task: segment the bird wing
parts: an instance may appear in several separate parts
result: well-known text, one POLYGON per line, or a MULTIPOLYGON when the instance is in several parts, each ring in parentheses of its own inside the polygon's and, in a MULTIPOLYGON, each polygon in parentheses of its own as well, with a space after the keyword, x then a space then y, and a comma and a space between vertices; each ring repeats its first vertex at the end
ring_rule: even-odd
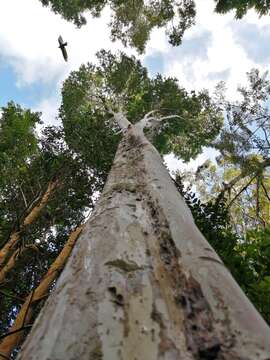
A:
POLYGON ((65 47, 62 47, 61 50, 65 61, 69 60, 68 59, 68 55, 65 47))
POLYGON ((61 35, 58 37, 58 40, 60 47, 64 42, 61 35))

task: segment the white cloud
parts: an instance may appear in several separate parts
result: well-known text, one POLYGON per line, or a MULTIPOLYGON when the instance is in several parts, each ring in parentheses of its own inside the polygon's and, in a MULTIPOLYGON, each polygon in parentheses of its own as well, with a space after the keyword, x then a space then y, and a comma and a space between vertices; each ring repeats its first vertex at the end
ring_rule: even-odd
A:
POLYGON ((47 99, 43 99, 33 110, 42 112, 42 116, 41 119, 45 125, 58 125, 61 123, 60 122, 57 118, 57 109, 59 108, 60 104, 60 97, 56 97, 58 98, 47 99))
MULTIPOLYGON (((165 63, 165 73, 169 76, 176 76, 182 85, 189 90, 193 89, 198 90, 205 88, 213 90, 218 81, 225 80, 227 84, 227 93, 229 98, 234 99, 237 95, 236 90, 238 85, 246 83, 246 74, 253 66, 263 70, 267 68, 261 63, 256 62, 248 56, 247 51, 238 43, 235 32, 237 28, 232 25, 241 23, 254 24, 261 26, 270 25, 270 18, 265 16, 259 19, 258 15, 251 11, 241 20, 235 20, 233 12, 225 15, 217 14, 213 12, 215 5, 213 0, 197 0, 197 15, 196 26, 192 27, 185 35, 182 47, 176 48, 171 48, 167 47, 165 55, 166 59, 165 63), (202 45, 203 34, 210 33, 211 37, 208 42, 204 44, 206 56, 198 50, 198 39, 202 45), (188 43, 191 50, 188 55, 183 53, 185 47, 188 43)), ((256 41, 256 39, 251 40, 256 41)))
POLYGON ((117 48, 119 44, 112 44, 109 38, 109 31, 106 25, 109 20, 109 13, 105 11, 101 18, 97 19, 93 19, 88 15, 88 24, 80 29, 77 29, 73 24, 66 21, 46 8, 42 6, 38 0, 29 0, 25 1, 17 0, 10 0, 0 2, 0 55, 6 58, 16 70, 18 77, 18 83, 21 85, 27 85, 37 81, 48 82, 55 78, 64 78, 72 69, 76 68, 82 63, 93 59, 96 52, 102 47, 117 48), (68 63, 64 63, 57 41, 59 34, 63 36, 64 40, 68 41, 68 49, 69 59, 68 63), (10 20, 12 13, 12 22, 10 20))
MULTIPOLYGON (((110 41, 109 30, 106 24, 109 22, 110 15, 109 11, 104 11, 101 18, 94 19, 87 15, 88 24, 79 29, 52 12, 47 8, 42 6, 39 0, 10 0, 0 2, 0 54, 6 58, 16 71, 18 78, 18 85, 23 86, 39 81, 50 82, 64 79, 70 71, 76 68, 82 63, 88 61, 94 61, 94 54, 102 47, 114 50, 123 48, 120 42, 114 43, 110 41), (57 46, 57 38, 60 33, 68 43, 69 63, 64 63, 60 52, 57 46), (12 21, 9 20, 12 13, 12 21)), ((245 51, 236 41, 233 32, 232 23, 236 21, 232 12, 226 15, 220 15, 213 12, 215 5, 214 0, 197 0, 197 16, 196 25, 188 30, 184 38, 183 47, 189 42, 195 46, 187 58, 181 59, 181 48, 172 48, 167 42, 163 30, 158 29, 153 32, 146 49, 146 56, 158 52, 164 54, 165 71, 168 75, 177 76, 188 89, 208 87, 213 88, 216 80, 211 79, 211 73, 221 73, 230 68, 230 75, 228 81, 229 89, 232 95, 237 85, 245 79, 245 73, 253 66, 261 66, 249 59, 245 51), (197 52, 195 39, 199 39, 204 32, 211 33, 211 40, 204 47, 208 58, 201 58, 197 52)), ((262 27, 270 24, 269 16, 260 18, 253 12, 249 12, 247 16, 241 21, 262 27)))
POLYGON ((189 170, 196 171, 197 167, 203 164, 205 161, 210 160, 215 163, 216 162, 216 158, 219 154, 220 153, 216 150, 212 148, 208 147, 204 147, 202 153, 195 158, 197 159, 192 160, 187 163, 185 163, 181 160, 177 159, 173 154, 166 155, 164 158, 165 163, 168 167, 172 173, 180 169, 183 170, 189 170))
POLYGON ((0 57, 4 62, 12 67, 17 77, 16 86, 22 89, 33 84, 43 86, 50 85, 50 87, 55 88, 55 94, 47 98, 41 98, 35 110, 43 111, 43 121, 50 124, 56 122, 53 118, 57 113, 57 108, 60 102, 60 91, 63 81, 71 71, 76 69, 83 63, 90 61, 95 61, 95 53, 102 48, 110 49, 113 51, 124 48, 119 42, 113 43, 110 41, 109 30, 106 24, 109 22, 110 15, 108 11, 104 11, 101 18, 93 19, 90 15, 86 15, 88 21, 87 24, 79 29, 74 25, 64 20, 58 15, 54 14, 49 8, 43 7, 40 1, 36 0, 29 0, 25 1, 17 0, 0 1, 0 57), (61 52, 58 46, 58 36, 61 35, 68 44, 67 50, 69 59, 67 63, 63 60, 61 52))
MULTIPOLYGON (((17 77, 17 86, 23 88, 33 84, 49 85, 55 84, 55 93, 45 97, 41 97, 39 103, 35 106, 36 110, 43 110, 43 120, 47 123, 54 123, 60 101, 60 90, 62 82, 68 75, 70 71, 78 68, 80 64, 89 61, 95 61, 95 53, 101 48, 116 50, 124 50, 121 42, 111 43, 110 38, 110 32, 107 26, 110 16, 109 11, 105 10, 100 18, 94 19, 87 15, 88 24, 79 29, 41 5, 39 0, 9 0, 0 2, 0 57, 15 70, 17 77), (57 39, 60 33, 68 44, 69 62, 65 63, 58 48, 57 39)), ((206 88, 213 89, 219 80, 226 80, 229 96, 235 99, 237 85, 246 83, 246 73, 254 66, 266 71, 267 65, 250 58, 246 49, 237 39, 238 24, 256 25, 262 32, 270 23, 270 17, 266 16, 259 18, 257 14, 251 11, 241 20, 234 20, 234 12, 224 15, 220 15, 213 12, 215 5, 214 0, 197 0, 197 24, 187 31, 183 41, 183 45, 177 48, 173 48, 168 44, 163 29, 154 30, 147 46, 145 55, 139 58, 157 54, 164 57, 162 62, 165 74, 179 78, 181 85, 190 90, 206 88)), ((207 151, 202 157, 211 156, 207 151)), ((130 48, 127 53, 135 53, 130 48)), ((202 161, 198 157, 197 162, 202 161)))
MULTIPOLYGON (((39 0, 10 0, 0 2, 0 55, 4 56, 14 68, 18 76, 17 85, 24 86, 40 81, 45 83, 64 79, 71 70, 75 69, 82 63, 88 61, 94 61, 94 55, 101 47, 113 49, 123 49, 120 42, 114 43, 110 41, 109 30, 107 26, 110 16, 109 11, 104 11, 101 18, 94 19, 87 15, 88 24, 80 29, 53 13, 49 9, 42 6, 39 0), (69 63, 64 63, 60 52, 57 46, 57 38, 60 33, 68 43, 69 63), (9 20, 12 13, 12 21, 9 20)), ((233 33, 232 23, 236 21, 232 12, 226 15, 220 15, 213 12, 215 5, 213 0, 197 0, 197 16, 196 25, 188 30, 184 38, 183 47, 188 43, 194 43, 193 51, 183 59, 181 55, 181 47, 173 48, 168 44, 163 30, 158 29, 153 32, 146 49, 146 55, 151 55, 157 52, 164 54, 165 74, 173 76, 177 76, 183 85, 189 89, 213 88, 218 79, 212 79, 211 74, 216 73, 222 74, 225 70, 230 69, 228 85, 230 95, 234 97, 236 86, 245 80, 245 74, 251 67, 260 65, 249 59, 245 51, 237 42, 233 33), (207 58, 200 58, 200 54, 197 55, 196 42, 206 31, 212 35, 205 47, 207 58)), ((241 22, 251 23, 261 27, 269 24, 269 17, 263 17, 259 19, 256 13, 250 12, 241 22)))

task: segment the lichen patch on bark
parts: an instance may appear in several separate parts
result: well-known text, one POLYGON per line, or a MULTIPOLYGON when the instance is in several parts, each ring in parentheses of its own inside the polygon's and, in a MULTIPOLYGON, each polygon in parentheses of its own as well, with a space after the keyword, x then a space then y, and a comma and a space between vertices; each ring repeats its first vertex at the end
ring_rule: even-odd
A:
POLYGON ((131 272, 139 270, 142 270, 142 267, 138 266, 134 261, 128 261, 121 259, 114 259, 116 260, 109 261, 105 263, 105 265, 114 267, 120 270, 121 271, 127 272, 131 272))

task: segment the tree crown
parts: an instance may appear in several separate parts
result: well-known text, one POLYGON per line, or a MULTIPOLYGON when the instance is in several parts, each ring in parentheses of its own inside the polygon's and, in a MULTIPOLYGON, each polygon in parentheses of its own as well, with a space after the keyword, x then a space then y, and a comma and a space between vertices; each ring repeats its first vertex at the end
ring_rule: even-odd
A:
POLYGON ((101 12, 105 6, 109 6, 112 14, 110 23, 112 40, 120 39, 125 46, 128 45, 135 47, 139 52, 143 52, 146 44, 149 39, 151 32, 154 28, 158 28, 165 27, 170 43, 174 46, 181 44, 185 30, 194 24, 194 20, 196 12, 194 0, 183 0, 179 1, 173 0, 79 0, 71 0, 64 2, 61 0, 40 0, 44 6, 50 6, 53 11, 62 15, 65 19, 73 22, 80 27, 86 23, 86 19, 82 12, 89 10, 94 17, 100 16, 101 12))
POLYGON ((90 64, 82 65, 78 71, 74 71, 65 82, 62 91, 63 98, 59 116, 63 122, 67 142, 75 151, 82 152, 97 169, 109 169, 119 140, 119 132, 113 116, 117 113, 123 113, 131 123, 137 123, 148 114, 146 133, 152 138, 155 145, 163 155, 172 151, 178 156, 185 160, 195 157, 201 150, 203 145, 208 145, 217 135, 222 124, 222 119, 217 107, 213 105, 207 93, 203 91, 197 94, 193 91, 189 94, 179 85, 177 80, 173 78, 168 78, 158 75, 154 78, 149 77, 147 71, 135 57, 129 57, 122 53, 116 55, 102 50, 98 55, 99 65, 90 64), (85 134, 90 134, 86 139, 85 134))

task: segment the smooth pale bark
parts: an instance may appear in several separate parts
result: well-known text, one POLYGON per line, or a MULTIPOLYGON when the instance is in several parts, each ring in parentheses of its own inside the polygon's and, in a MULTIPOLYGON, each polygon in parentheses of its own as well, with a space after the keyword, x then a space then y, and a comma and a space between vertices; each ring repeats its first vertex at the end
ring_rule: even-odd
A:
MULTIPOLYGON (((53 192, 58 184, 58 180, 53 182, 49 182, 48 186, 45 192, 38 203, 30 212, 25 218, 21 227, 24 228, 34 223, 34 222, 38 217, 40 213, 47 204, 53 192)), ((5 278, 6 272, 2 268, 9 258, 16 250, 16 246, 20 240, 22 229, 11 234, 9 239, 5 245, 0 250, 0 277, 2 282, 5 278)))
POLYGON ((38 318, 19 356, 19 360, 94 360, 98 359, 113 360, 154 360, 158 359, 205 360, 265 360, 270 359, 270 329, 235 282, 219 258, 195 226, 192 215, 171 180, 156 149, 146 140, 139 128, 129 125, 118 148, 114 164, 102 195, 91 217, 77 242, 72 255, 57 284, 56 288, 38 318))
POLYGON ((49 289, 51 285, 61 271, 67 260, 81 231, 82 231, 83 225, 81 225, 74 231, 70 235, 65 245, 60 253, 49 269, 37 288, 27 297, 19 312, 13 325, 8 331, 13 334, 7 336, 0 344, 0 358, 4 356, 9 357, 13 350, 19 345, 22 340, 24 335, 24 330, 16 332, 16 331, 22 328, 30 323, 33 317, 33 305, 38 301, 48 294, 49 289))

